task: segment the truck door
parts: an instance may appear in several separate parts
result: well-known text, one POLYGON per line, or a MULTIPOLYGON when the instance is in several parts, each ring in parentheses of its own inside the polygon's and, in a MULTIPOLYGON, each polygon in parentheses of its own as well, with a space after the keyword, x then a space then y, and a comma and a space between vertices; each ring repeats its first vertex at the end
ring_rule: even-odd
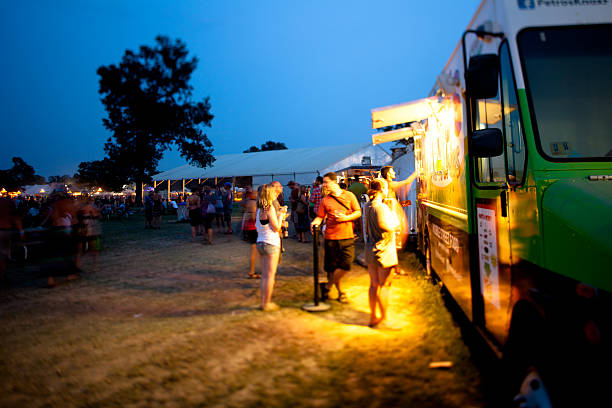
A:
MULTIPOLYGON (((470 193, 471 256, 474 322, 484 327, 499 344, 504 344, 508 322, 508 313, 511 297, 511 269, 512 261, 510 229, 508 182, 506 163, 507 144, 503 138, 507 128, 505 114, 507 110, 510 115, 512 109, 504 109, 504 105, 510 105, 509 92, 503 88, 509 84, 507 78, 502 78, 502 73, 507 76, 507 69, 501 69, 500 59, 494 54, 469 58, 468 71, 479 68, 492 62, 491 67, 495 67, 496 74, 493 78, 497 84, 484 93, 470 89, 479 87, 474 81, 466 80, 466 89, 469 97, 471 130, 469 136, 471 195, 470 193), (499 149, 486 158, 486 144, 478 146, 478 141, 491 135, 499 135, 499 149)), ((471 74, 478 81, 487 76, 477 72, 471 74)), ((504 42, 499 50, 506 54, 508 45, 504 42)), ((487 37, 480 34, 476 41, 487 37)))

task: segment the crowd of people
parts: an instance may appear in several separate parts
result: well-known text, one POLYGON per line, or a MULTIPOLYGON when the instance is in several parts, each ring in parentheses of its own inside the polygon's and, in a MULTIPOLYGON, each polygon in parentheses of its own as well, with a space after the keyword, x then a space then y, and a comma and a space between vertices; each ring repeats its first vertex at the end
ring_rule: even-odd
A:
MULTIPOLYGON (((352 178, 349 185, 339 182, 337 174, 331 172, 315 179, 311 185, 300 185, 292 180, 287 185, 289 190, 285 200, 282 183, 275 181, 261 186, 255 191, 250 186, 246 188, 241 201, 243 211, 241 226, 242 237, 250 246, 248 279, 260 279, 260 307, 266 311, 275 310, 279 307, 271 300, 278 266, 284 249, 283 241, 290 237, 302 243, 311 243, 311 234, 321 232, 323 236, 324 268, 328 280, 320 284, 321 299, 327 300, 333 288, 337 293, 337 300, 342 303, 349 302, 342 280, 351 269, 355 256, 355 240, 362 231, 365 249, 365 260, 370 278, 369 297, 371 327, 380 327, 386 320, 391 276, 398 264, 397 250, 403 241, 403 212, 396 199, 395 192, 398 188, 412 185, 415 174, 402 181, 395 181, 395 173, 392 167, 382 167, 379 178, 352 178), (261 273, 255 273, 258 257, 261 273)), ((81 260, 86 251, 92 253, 94 269, 96 271, 101 232, 98 219, 108 212, 130 213, 135 203, 132 197, 93 198, 88 196, 74 197, 59 189, 42 200, 1 198, 0 203, 0 280, 4 274, 12 236, 16 233, 24 240, 24 229, 45 226, 51 235, 47 241, 53 255, 61 261, 59 267, 48 269, 47 286, 54 287, 58 276, 63 276, 68 280, 77 279, 81 270, 81 260)), ((215 186, 206 185, 194 187, 184 201, 191 227, 191 240, 198 243, 200 235, 204 244, 213 246, 215 225, 217 234, 233 234, 232 219, 234 191, 230 182, 215 186)), ((162 229, 161 215, 170 207, 156 190, 148 192, 143 200, 145 229, 162 229)))
POLYGON ((100 245, 101 229, 98 221, 105 206, 125 205, 125 201, 105 199, 97 199, 84 195, 76 197, 59 188, 48 196, 41 199, 32 197, 11 199, 7 197, 0 198, 0 273, 0 280, 3 280, 6 267, 6 262, 11 250, 25 247, 26 231, 41 234, 39 244, 51 260, 43 272, 47 280, 47 287, 54 287, 57 283, 56 278, 63 277, 69 281, 80 277, 82 256, 87 252, 92 254, 94 271, 96 271, 100 245))
MULTIPOLYGON (((213 227, 216 222, 217 233, 233 234, 232 223, 231 218, 233 209, 234 195, 231 183, 227 182, 223 186, 218 185, 214 188, 208 185, 194 187, 191 194, 187 199, 186 203, 192 232, 192 241, 196 241, 196 235, 202 235, 205 244, 209 245, 213 245, 213 227)), ((145 229, 150 223, 151 217, 155 218, 156 214, 154 205, 155 193, 148 197, 150 205, 145 198, 145 229)))
MULTIPOLYGON (((291 181, 286 185, 289 189, 287 206, 283 194, 283 186, 277 181, 259 187, 257 191, 247 187, 243 202, 243 214, 241 227, 244 238, 251 246, 248 278, 260 280, 261 309, 267 311, 279 308, 271 299, 278 265, 283 251, 283 241, 291 230, 298 242, 310 243, 308 232, 314 234, 320 228, 324 237, 324 269, 327 274, 327 281, 320 284, 321 299, 327 300, 333 287, 337 292, 337 300, 343 304, 349 301, 341 280, 350 270, 355 257, 355 239, 363 221, 365 259, 370 277, 369 298, 371 313, 369 325, 374 328, 384 327, 387 315, 389 289, 392 281, 390 277, 398 265, 397 251, 402 245, 403 211, 397 202, 395 192, 398 188, 411 185, 416 177, 414 173, 404 181, 395 181, 395 173, 391 167, 384 167, 381 171, 381 176, 372 180, 354 178, 349 186, 338 182, 338 177, 333 171, 315 179, 311 187, 291 181), (255 272, 258 255, 260 259, 261 275, 255 272)), ((196 221, 205 207, 196 194, 190 214, 196 221)), ((196 240, 197 222, 192 220, 192 239, 196 240)))

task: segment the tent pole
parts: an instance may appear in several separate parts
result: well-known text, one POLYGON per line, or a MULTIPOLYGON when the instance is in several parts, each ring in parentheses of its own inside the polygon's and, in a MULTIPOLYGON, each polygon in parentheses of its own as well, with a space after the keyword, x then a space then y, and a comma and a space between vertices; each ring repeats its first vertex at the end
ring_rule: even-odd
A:
POLYGON ((167 200, 169 203, 170 199, 170 189, 171 185, 170 183, 170 179, 168 179, 168 185, 167 200))
POLYGON ((154 181, 154 189, 158 188, 157 187, 157 181, 154 181))
POLYGON ((145 183, 141 183, 142 186, 141 191, 141 201, 145 200, 144 199, 144 191, 145 183))
POLYGON ((182 194, 184 198, 185 192, 185 179, 182 180, 183 184, 183 189, 182 194))

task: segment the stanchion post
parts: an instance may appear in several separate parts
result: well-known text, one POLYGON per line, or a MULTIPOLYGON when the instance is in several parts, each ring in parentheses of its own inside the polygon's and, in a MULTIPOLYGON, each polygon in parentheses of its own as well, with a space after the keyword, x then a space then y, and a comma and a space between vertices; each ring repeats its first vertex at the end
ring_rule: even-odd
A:
POLYGON ((319 226, 313 226, 313 263, 314 285, 314 305, 317 306, 319 305, 319 234, 320 236, 319 226))
POLYGON ((330 309, 329 305, 319 301, 319 243, 320 233, 319 226, 313 226, 313 261, 314 299, 314 303, 310 304, 306 304, 301 307, 306 311, 315 312, 326 311, 330 309))

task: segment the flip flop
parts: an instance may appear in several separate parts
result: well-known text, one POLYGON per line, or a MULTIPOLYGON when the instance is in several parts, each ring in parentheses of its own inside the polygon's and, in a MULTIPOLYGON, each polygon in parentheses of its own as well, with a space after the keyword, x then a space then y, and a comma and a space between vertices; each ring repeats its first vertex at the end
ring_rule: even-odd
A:
POLYGON ((260 279, 261 277, 261 275, 257 274, 249 274, 248 279, 260 279))

